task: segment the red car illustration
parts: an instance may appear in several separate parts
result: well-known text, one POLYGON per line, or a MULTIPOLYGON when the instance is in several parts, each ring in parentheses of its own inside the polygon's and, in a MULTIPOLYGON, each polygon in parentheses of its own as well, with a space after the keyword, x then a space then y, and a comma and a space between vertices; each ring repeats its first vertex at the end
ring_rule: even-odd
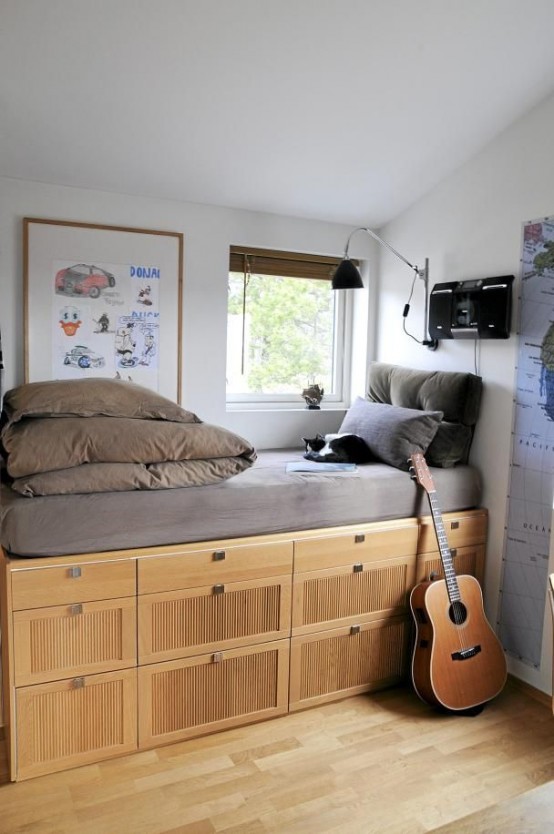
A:
POLYGON ((113 274, 95 265, 77 264, 58 271, 55 278, 55 289, 57 293, 73 296, 87 296, 91 298, 98 298, 102 290, 114 287, 116 282, 113 274))

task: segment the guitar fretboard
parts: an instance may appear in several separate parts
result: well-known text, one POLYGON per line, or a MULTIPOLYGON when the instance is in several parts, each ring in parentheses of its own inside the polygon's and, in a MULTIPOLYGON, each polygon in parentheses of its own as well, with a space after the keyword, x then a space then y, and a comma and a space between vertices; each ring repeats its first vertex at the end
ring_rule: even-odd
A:
POLYGON ((437 539, 447 587, 449 598, 451 602, 460 601, 461 599, 451 553, 448 542, 436 493, 436 491, 428 491, 428 496, 431 509, 434 526, 437 539))

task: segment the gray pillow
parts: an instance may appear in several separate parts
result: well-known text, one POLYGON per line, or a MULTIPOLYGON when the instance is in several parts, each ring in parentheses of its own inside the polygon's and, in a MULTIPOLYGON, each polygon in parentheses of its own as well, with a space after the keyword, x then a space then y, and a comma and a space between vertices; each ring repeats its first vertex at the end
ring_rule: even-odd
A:
POLYGON ((408 458, 415 452, 425 453, 436 433, 443 414, 439 411, 423 411, 367 401, 359 396, 346 414, 338 432, 356 434, 364 439, 373 455, 383 462, 400 469, 409 470, 408 458))
POLYGON ((472 439, 472 428, 461 424, 443 421, 439 426, 436 434, 426 453, 426 461, 430 466, 446 468, 452 467, 459 463, 467 462, 470 447, 472 439))

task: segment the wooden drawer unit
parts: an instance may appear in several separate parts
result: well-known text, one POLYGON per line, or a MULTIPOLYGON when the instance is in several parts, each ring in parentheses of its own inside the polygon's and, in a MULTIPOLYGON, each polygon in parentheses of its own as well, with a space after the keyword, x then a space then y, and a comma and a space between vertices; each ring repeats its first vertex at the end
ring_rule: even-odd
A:
POLYGON ((17 611, 13 615, 13 628, 15 651, 15 685, 19 686, 120 669, 136 665, 136 601, 134 597, 120 599, 17 611))
POLYGON ((143 749, 230 727, 287 713, 288 690, 289 640, 281 640, 250 648, 238 649, 142 667, 138 669, 139 697, 139 747, 143 749))
MULTIPOLYGON (((471 510, 461 513, 447 513, 442 516, 449 547, 458 548, 471 545, 486 543, 488 515, 486 510, 471 510)), ((426 553, 438 550, 437 541, 431 516, 420 519, 420 528, 417 553, 426 553)))
POLYGON ((132 669, 22 688, 16 690, 17 760, 17 779, 24 779, 100 760, 136 750, 137 743, 136 669, 132 669))
POLYGON ((136 564, 133 559, 119 561, 86 563, 77 565, 69 564, 57 567, 20 569, 11 572, 13 609, 18 610, 130 596, 136 596, 136 564))
MULTIPOLYGON (((485 544, 478 544, 472 546, 456 548, 452 548, 453 565, 457 576, 465 574, 474 576, 482 585, 484 580, 485 544)), ((417 560, 416 583, 428 580, 433 573, 435 579, 445 579, 440 554, 438 552, 421 554, 417 560)))
POLYGON ((293 548, 292 541, 285 541, 237 546, 226 546, 225 542, 216 549, 192 549, 184 553, 140 559, 138 566, 138 584, 139 594, 148 594, 181 589, 214 585, 218 583, 225 583, 283 575, 291 572, 293 548))
POLYGON ((300 573, 344 566, 350 566, 356 563, 368 564, 372 562, 399 556, 415 555, 417 547, 418 528, 415 519, 409 519, 402 522, 386 522, 382 524, 362 525, 356 531, 334 535, 308 537, 295 541, 294 549, 295 559, 295 572, 300 573))
POLYGON ((224 584, 144 596, 139 598, 139 664, 143 664, 273 640, 290 636, 291 576, 285 576, 239 583, 224 584))
POLYGON ((400 681, 407 673, 409 662, 409 639, 411 624, 409 616, 396 616, 384 620, 292 638, 291 645, 290 685, 290 711, 297 710, 367 691, 392 685, 400 681))
POLYGON ((409 594, 415 580, 415 554, 378 562, 356 563, 349 566, 294 575, 293 596, 292 634, 297 635, 354 623, 366 622, 397 613, 403 613, 407 610, 409 594))

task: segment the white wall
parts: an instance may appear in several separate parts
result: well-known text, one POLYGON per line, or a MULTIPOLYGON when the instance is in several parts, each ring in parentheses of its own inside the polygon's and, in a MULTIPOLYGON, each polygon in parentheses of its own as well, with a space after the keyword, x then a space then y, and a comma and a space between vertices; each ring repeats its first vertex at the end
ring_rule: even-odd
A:
MULTIPOLYGON (((246 437, 258 448, 298 446, 304 433, 336 431, 344 413, 335 410, 307 411, 300 396, 297 410, 274 412, 226 412, 225 394, 228 257, 230 244, 246 244, 254 246, 336 255, 342 253, 350 227, 265 214, 44 184, 0 178, 0 325, 2 329, 5 370, 4 390, 23 382, 22 218, 26 216, 176 231, 184 234, 185 246, 183 300, 183 403, 206 421, 222 425, 246 437)), ((367 257, 372 251, 363 238, 351 249, 354 257, 367 257)), ((357 328, 361 331, 357 353, 366 356, 363 317, 357 328)), ((356 394, 363 392, 365 367, 360 371, 358 362, 356 394)), ((356 303, 367 306, 367 292, 356 303)))
MULTIPOLYGON (((426 255, 430 259, 431 283, 509 274, 516 274, 515 297, 519 285, 522 225, 524 221, 554 214, 554 167, 552 155, 552 138, 554 134, 554 97, 549 99, 503 133, 482 152, 410 209, 381 231, 385 239, 411 260, 421 263, 426 255)), ((472 461, 481 469, 484 485, 483 505, 490 510, 490 528, 486 582, 486 605, 489 618, 494 622, 497 612, 511 443, 512 411, 517 342, 514 334, 509 340, 483 341, 480 345, 480 373, 484 379, 484 400, 472 451, 472 461)), ((435 354, 418 347, 401 333, 399 321, 408 294, 410 274, 386 252, 380 260, 377 354, 378 360, 430 369, 474 371, 474 342, 444 341, 435 354)), ((544 639, 541 669, 537 670, 510 659, 510 671, 544 692, 551 692, 551 642, 544 639)), ((422 311, 417 301, 408 320, 414 333, 420 338, 422 325, 416 314, 422 311)), ((552 628, 549 620, 545 618, 545 628, 552 628)))

